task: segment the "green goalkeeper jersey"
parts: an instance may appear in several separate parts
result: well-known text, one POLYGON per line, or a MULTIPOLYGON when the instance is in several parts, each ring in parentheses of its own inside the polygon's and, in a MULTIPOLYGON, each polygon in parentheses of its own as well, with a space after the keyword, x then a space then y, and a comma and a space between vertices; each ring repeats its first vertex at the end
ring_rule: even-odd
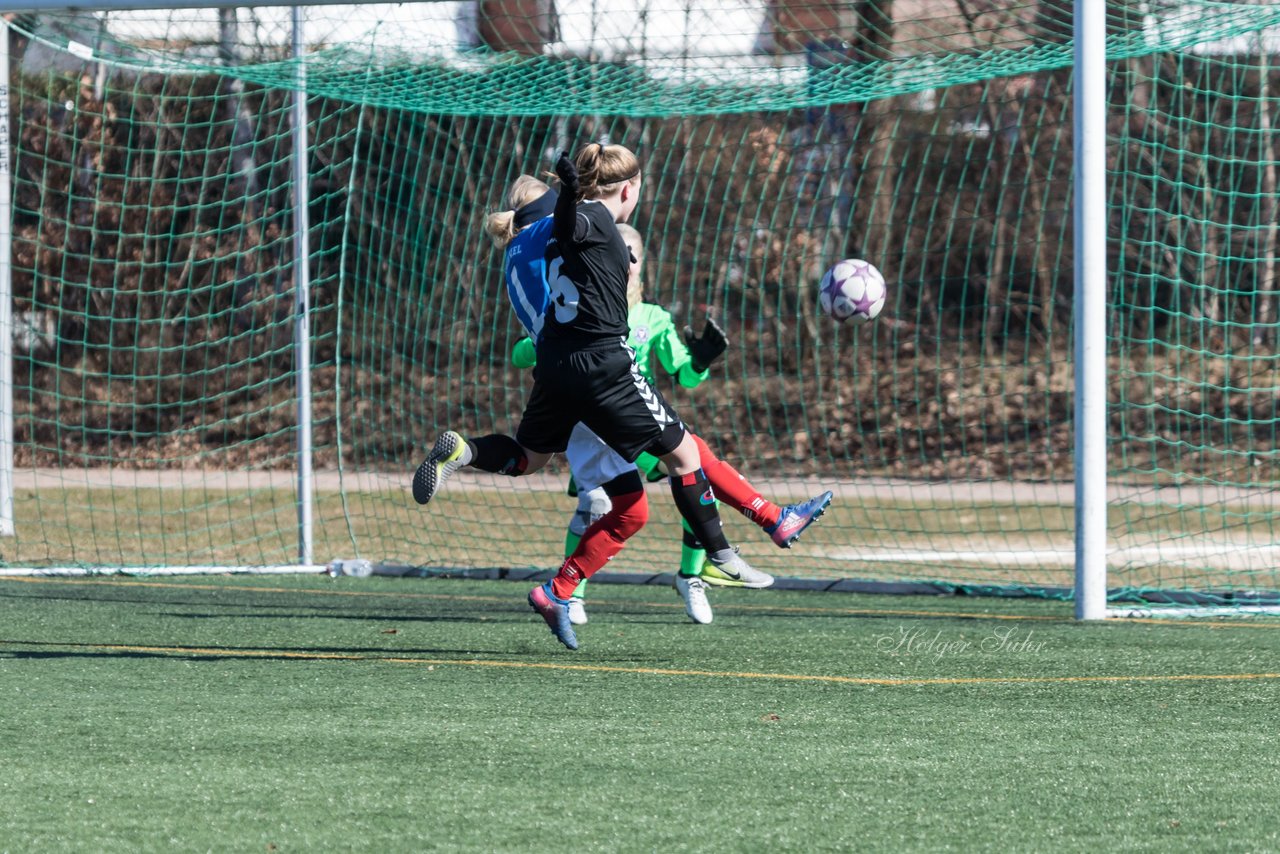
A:
MULTIPOLYGON (((642 302, 631 308, 628 318, 630 332, 628 343, 636 353, 636 361, 642 373, 650 382, 654 382, 653 358, 656 357, 665 372, 675 377, 679 384, 687 388, 694 388, 708 377, 708 371, 696 371, 692 364, 692 358, 677 331, 670 313, 658 305, 642 302)), ((535 346, 531 339, 525 338, 517 342, 512 353, 512 362, 520 368, 532 367, 536 362, 535 346)))
POLYGON ((670 313, 658 305, 641 302, 631 308, 628 318, 630 333, 627 343, 636 351, 636 361, 642 373, 651 382, 655 382, 652 360, 656 356, 665 372, 677 378, 678 383, 687 388, 695 388, 708 377, 708 371, 697 371, 693 368, 691 355, 679 335, 670 313))

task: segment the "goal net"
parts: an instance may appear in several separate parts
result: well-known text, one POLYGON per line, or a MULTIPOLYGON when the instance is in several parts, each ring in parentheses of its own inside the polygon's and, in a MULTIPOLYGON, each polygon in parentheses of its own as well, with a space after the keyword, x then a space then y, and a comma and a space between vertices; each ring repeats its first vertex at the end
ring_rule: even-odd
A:
MULTIPOLYGON (((555 567, 572 507, 563 466, 517 481, 461 473, 426 512, 409 498, 409 477, 438 431, 512 432, 532 379, 508 358, 520 331, 480 224, 519 173, 545 174, 559 150, 605 140, 636 150, 646 171, 636 224, 646 243, 645 295, 684 325, 715 315, 732 345, 699 389, 659 383, 686 421, 778 504, 834 489, 833 510, 790 551, 781 553, 744 520, 725 519, 750 561, 784 578, 1068 596, 1073 582, 1071 6, 1060 2, 700 0, 470 0, 306 8, 302 57, 292 56, 288 10, 260 8, 24 14, 11 21, 16 536, 0 544, 7 567, 145 568, 295 565, 298 561, 294 222, 290 102, 301 86, 306 106, 315 560, 358 556, 386 566, 444 570, 555 567), (886 274, 890 299, 879 320, 841 327, 819 313, 816 287, 825 268, 843 257, 865 258, 886 274)), ((1277 102, 1280 7, 1266 4, 1108 3, 1108 312, 1109 582, 1114 598, 1249 605, 1277 591, 1277 102)), ((679 566, 679 519, 659 486, 650 523, 609 569, 653 575, 679 566)))

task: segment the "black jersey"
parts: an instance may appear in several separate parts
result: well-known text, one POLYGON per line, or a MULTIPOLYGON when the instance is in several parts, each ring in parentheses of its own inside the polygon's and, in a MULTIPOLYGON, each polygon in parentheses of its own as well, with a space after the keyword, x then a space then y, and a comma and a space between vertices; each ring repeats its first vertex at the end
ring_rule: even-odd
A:
POLYGON ((605 338, 627 338, 629 332, 626 294, 630 263, 630 252, 618 229, 608 208, 598 201, 586 201, 577 205, 571 237, 557 229, 546 247, 547 277, 550 295, 540 341, 584 343, 605 338))

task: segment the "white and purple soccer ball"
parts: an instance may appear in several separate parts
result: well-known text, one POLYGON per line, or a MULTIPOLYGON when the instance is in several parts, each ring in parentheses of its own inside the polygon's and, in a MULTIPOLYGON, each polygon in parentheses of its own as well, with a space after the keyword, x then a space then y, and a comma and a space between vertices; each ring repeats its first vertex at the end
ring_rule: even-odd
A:
POLYGON ((879 315, 885 304, 887 293, 884 277, 876 267, 862 259, 845 259, 838 262, 827 271, 822 279, 819 296, 820 305, 823 312, 838 322, 863 323, 870 321, 879 315))

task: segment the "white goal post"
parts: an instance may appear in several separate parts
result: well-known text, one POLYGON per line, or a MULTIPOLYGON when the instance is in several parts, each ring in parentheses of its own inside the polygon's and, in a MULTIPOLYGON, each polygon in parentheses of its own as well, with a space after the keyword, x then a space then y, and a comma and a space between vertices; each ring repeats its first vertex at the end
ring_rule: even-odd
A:
POLYGON ((1105 86, 1106 50, 1106 0, 1074 0, 1076 79, 1074 90, 1075 213, 1074 232, 1076 251, 1074 316, 1075 320, 1075 517, 1076 523, 1075 616, 1083 621, 1106 618, 1107 480, 1106 445, 1106 102, 1105 86))
MULTIPOLYGON (((8 21, 0 21, 0 536, 15 535, 13 477, 14 465, 13 350, 11 227, 13 215, 10 175, 12 148, 9 108, 10 69, 8 21)), ((294 316, 294 352, 297 368, 297 532, 299 565, 310 571, 320 571, 323 567, 314 566, 311 410, 308 264, 304 261, 292 264, 296 298, 294 316)), ((293 97, 292 149, 293 235, 295 259, 310 258, 307 216, 308 197, 305 65, 298 62, 298 84, 293 97)), ((162 0, 132 0, 126 3, 88 1, 74 4, 39 1, 8 10, 15 13, 73 9, 100 12, 141 9, 226 8, 227 3, 162 0)), ((268 0, 257 5, 293 6, 291 47, 295 58, 303 56, 305 35, 299 6, 268 0)), ((295 572, 298 565, 275 567, 224 568, 220 571, 295 572)), ((80 567, 31 569, 30 574, 80 574, 80 567)), ((175 567, 168 570, 174 574, 215 571, 206 567, 175 567)), ((3 574, 25 574, 22 568, 8 570, 3 574)), ((156 574, 165 570, 152 566, 146 574, 156 574)), ((339 0, 321 0, 317 5, 335 3, 339 0)), ((120 572, 135 572, 133 568, 119 567, 120 572)))
MULTIPOLYGON (((1076 56, 1077 66, 1075 148, 1077 174, 1075 236, 1077 264, 1076 337, 1076 617, 1085 621, 1106 617, 1105 300, 1105 0, 1075 0, 1076 56)), ((0 296, 0 534, 13 534, 13 432, 12 323, 9 164, 11 160, 8 107, 8 40, 6 35, 0 57, 0 296)), ((310 346, 307 264, 295 263, 295 353, 298 382, 297 479, 298 565, 260 568, 256 571, 320 571, 314 563, 312 525, 310 346)), ((293 99, 294 237, 296 258, 307 258, 306 97, 297 93, 293 99)), ((97 0, 69 4, 55 0, 28 0, 12 11, 33 12, 74 8, 86 11, 227 7, 217 0, 131 0, 125 3, 97 0)), ((293 14, 293 56, 301 57, 305 43, 302 18, 296 5, 293 14)), ((167 571, 178 573, 232 570, 228 567, 171 567, 167 571)), ((305 64, 299 63, 298 92, 305 92, 305 64)), ((58 574, 58 568, 32 569, 32 574, 58 574)), ((90 573, 80 568, 66 567, 66 574, 90 573)), ((313 5, 340 5, 340 0, 323 0, 313 5)), ((272 0, 257 5, 291 6, 272 0)), ((0 571, 3 575, 24 572, 20 568, 0 571)), ((150 574, 166 571, 158 566, 145 569, 150 574)))

